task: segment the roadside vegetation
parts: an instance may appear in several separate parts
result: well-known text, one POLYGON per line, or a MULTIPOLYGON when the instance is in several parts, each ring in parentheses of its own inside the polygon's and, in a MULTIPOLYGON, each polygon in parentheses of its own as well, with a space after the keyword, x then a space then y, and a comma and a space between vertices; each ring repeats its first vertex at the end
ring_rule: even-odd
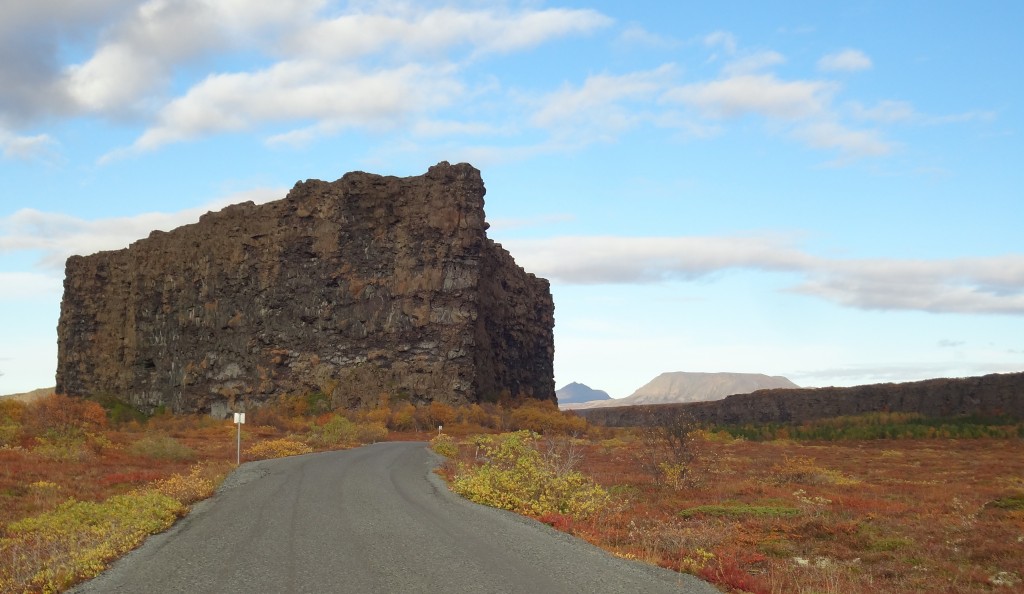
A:
MULTIPOLYGON (((700 576, 727 592, 763 593, 974 592, 1021 591, 1024 580, 1024 424, 1008 419, 929 419, 914 415, 882 413, 789 426, 699 427, 684 417, 655 418, 651 427, 618 429, 589 426, 583 418, 534 401, 454 407, 439 403, 422 406, 384 399, 373 409, 333 411, 323 394, 287 396, 248 413, 242 429, 243 461, 294 455, 392 439, 430 441, 433 449, 448 459, 440 469, 453 490, 474 501, 528 515, 625 557, 700 576)), ((113 399, 95 402, 52 396, 28 404, 0 399, 0 592, 59 592, 95 574, 151 534, 166 529, 194 503, 209 496, 235 463, 235 424, 200 416, 144 415, 113 399)))

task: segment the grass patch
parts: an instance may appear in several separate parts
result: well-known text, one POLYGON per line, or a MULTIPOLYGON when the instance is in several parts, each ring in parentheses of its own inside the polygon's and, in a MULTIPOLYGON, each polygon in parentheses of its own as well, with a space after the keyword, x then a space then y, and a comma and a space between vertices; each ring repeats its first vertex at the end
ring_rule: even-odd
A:
POLYGON ((1015 510, 1024 510, 1024 493, 1019 493, 1017 494, 1001 497, 990 502, 988 505, 1001 509, 1014 511, 1015 510))
POLYGON ((189 461, 196 458, 196 452, 192 449, 169 436, 161 434, 153 434, 145 436, 129 446, 129 452, 133 455, 163 460, 189 461))
POLYGON ((739 503, 731 504, 715 504, 695 506, 679 511, 678 515, 685 518, 701 515, 736 518, 741 517, 791 517, 799 514, 801 510, 791 507, 779 506, 754 505, 739 503))

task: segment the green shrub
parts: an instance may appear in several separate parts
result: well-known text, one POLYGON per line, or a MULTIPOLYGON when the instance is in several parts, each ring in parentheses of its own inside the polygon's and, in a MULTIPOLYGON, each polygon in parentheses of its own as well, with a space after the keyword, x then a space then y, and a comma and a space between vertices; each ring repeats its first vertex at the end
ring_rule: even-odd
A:
POLYGON ((430 445, 431 449, 440 455, 449 458, 455 458, 459 452, 457 444, 452 437, 446 434, 439 434, 431 440, 430 445))
POLYGON ((172 437, 162 434, 148 434, 130 445, 128 449, 131 454, 144 457, 163 460, 192 460, 196 458, 196 452, 172 437))
POLYGON ((477 439, 477 446, 485 462, 479 466, 461 464, 451 485, 454 491, 477 503, 535 516, 554 513, 576 517, 590 516, 606 506, 609 500, 607 492, 579 471, 558 472, 543 458, 536 445, 536 435, 528 430, 494 436, 482 436, 477 439))
POLYGON ((764 506, 736 503, 720 505, 702 505, 681 510, 678 514, 683 517, 690 517, 698 515, 707 515, 719 517, 742 517, 746 516, 769 517, 785 517, 798 515, 801 511, 795 508, 782 506, 764 506))
POLYGON ((372 443, 386 439, 388 432, 386 427, 379 423, 355 423, 341 415, 334 415, 323 425, 313 427, 308 434, 307 441, 312 444, 321 447, 327 447, 357 443, 372 443))

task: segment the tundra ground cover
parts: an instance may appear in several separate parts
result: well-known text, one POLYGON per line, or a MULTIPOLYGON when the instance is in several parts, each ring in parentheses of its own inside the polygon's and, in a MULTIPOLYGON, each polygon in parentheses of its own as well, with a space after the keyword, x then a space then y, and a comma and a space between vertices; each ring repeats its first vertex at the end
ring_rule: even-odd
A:
MULTIPOLYGON (((786 593, 837 592, 1012 592, 1024 587, 1024 445, 1020 425, 961 419, 941 422, 879 414, 803 427, 749 427, 726 431, 685 430, 672 434, 593 427, 546 404, 449 406, 439 403, 418 407, 402 401, 368 410, 331 411, 317 395, 284 398, 251 413, 243 431, 243 461, 344 447, 385 438, 427 440, 451 459, 444 469, 449 476, 491 463, 491 468, 466 487, 505 500, 497 488, 532 476, 516 496, 525 501, 545 498, 552 506, 515 508, 622 556, 700 575, 727 591, 786 593), (502 435, 518 431, 530 437, 512 444, 502 435)), ((190 503, 206 497, 235 461, 235 425, 206 417, 125 414, 123 406, 99 408, 92 403, 52 397, 32 406, 0 401, 0 592, 57 591, 95 571, 180 515, 190 503), (134 525, 124 517, 150 518, 134 525)))
POLYGON ((579 468, 614 496, 604 512, 588 517, 561 518, 548 522, 622 556, 696 574, 729 591, 764 593, 987 592, 1020 590, 1024 573, 1024 442, 1019 439, 925 439, 818 442, 733 440, 706 434, 697 437, 697 451, 685 478, 679 483, 663 472, 645 471, 643 439, 626 433, 610 441, 584 443, 579 468))

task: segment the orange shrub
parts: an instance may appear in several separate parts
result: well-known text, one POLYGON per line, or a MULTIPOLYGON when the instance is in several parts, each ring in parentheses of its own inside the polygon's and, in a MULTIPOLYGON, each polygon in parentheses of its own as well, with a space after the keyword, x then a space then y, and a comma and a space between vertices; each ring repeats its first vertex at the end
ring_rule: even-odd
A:
POLYGON ((510 417, 510 423, 513 430, 530 430, 545 434, 578 434, 587 432, 588 425, 585 419, 574 414, 561 412, 557 409, 557 405, 549 401, 527 400, 524 404, 512 411, 510 417))
POLYGON ((416 409, 411 403, 404 403, 392 411, 391 416, 388 423, 388 427, 397 431, 410 431, 416 428, 416 409))
POLYGON ((97 402, 56 394, 52 394, 27 405, 24 418, 25 427, 32 434, 37 435, 49 430, 61 433, 83 429, 104 429, 107 424, 106 412, 97 402))

